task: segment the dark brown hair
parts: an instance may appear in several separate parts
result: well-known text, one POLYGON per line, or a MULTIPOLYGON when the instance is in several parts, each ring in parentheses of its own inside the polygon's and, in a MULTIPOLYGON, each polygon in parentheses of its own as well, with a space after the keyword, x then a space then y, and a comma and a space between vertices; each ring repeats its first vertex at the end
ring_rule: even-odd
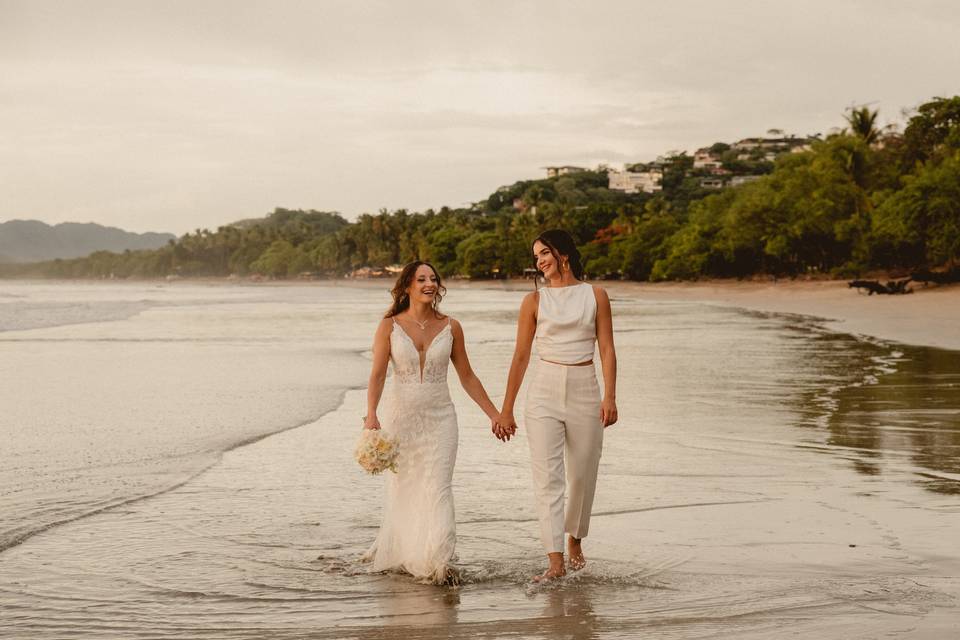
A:
POLYGON ((434 313, 439 317, 438 307, 446 290, 441 281, 440 275, 433 265, 424 261, 413 261, 404 266, 391 292, 394 301, 384 317, 391 318, 406 310, 410 307, 410 300, 407 291, 411 284, 419 267, 423 265, 430 267, 437 279, 437 291, 432 304, 434 313))
MULTIPOLYGON (((574 276, 578 281, 583 279, 583 270, 581 255, 572 237, 565 229, 552 229, 543 232, 532 241, 531 247, 538 241, 545 245, 550 251, 559 266, 562 262, 562 257, 566 257, 574 276)), ((538 276, 543 277, 543 273, 538 270, 538 276)))

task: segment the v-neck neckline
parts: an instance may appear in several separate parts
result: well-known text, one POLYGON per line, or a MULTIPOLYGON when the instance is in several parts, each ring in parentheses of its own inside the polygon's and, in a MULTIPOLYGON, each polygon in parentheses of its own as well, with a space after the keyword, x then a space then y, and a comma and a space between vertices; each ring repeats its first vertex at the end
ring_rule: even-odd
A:
POLYGON ((422 360, 420 356, 421 351, 416 347, 416 343, 406 330, 394 319, 394 325, 406 338, 414 348, 418 355, 418 359, 420 378, 420 383, 422 383, 426 360, 430 350, 437 340, 440 335, 450 328, 450 321, 449 317, 446 325, 432 337, 424 350, 422 360))

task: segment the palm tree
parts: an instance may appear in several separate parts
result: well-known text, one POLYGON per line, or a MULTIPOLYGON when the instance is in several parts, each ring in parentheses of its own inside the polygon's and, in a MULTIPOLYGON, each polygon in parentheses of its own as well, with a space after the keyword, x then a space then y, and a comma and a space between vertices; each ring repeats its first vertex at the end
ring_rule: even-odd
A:
POLYGON ((868 145, 877 142, 880 132, 876 127, 876 121, 878 114, 877 110, 871 111, 866 105, 858 108, 851 107, 845 117, 853 134, 858 136, 864 140, 868 145))

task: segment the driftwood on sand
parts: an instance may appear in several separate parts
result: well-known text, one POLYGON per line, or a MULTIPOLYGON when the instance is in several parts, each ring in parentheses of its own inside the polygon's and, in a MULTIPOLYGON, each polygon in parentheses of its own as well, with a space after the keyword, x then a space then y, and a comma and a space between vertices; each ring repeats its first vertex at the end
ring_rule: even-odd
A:
POLYGON ((874 280, 854 280, 848 283, 848 287, 867 290, 868 295, 879 294, 905 294, 914 292, 908 285, 911 280, 910 278, 899 280, 892 280, 884 284, 874 280))
POLYGON ((867 291, 868 295, 877 294, 903 294, 912 293, 913 289, 907 285, 911 282, 920 282, 925 286, 930 283, 939 284, 946 284, 960 282, 960 269, 956 268, 943 272, 936 272, 928 270, 918 270, 905 279, 887 281, 885 284, 875 280, 853 280, 848 283, 849 287, 867 291))

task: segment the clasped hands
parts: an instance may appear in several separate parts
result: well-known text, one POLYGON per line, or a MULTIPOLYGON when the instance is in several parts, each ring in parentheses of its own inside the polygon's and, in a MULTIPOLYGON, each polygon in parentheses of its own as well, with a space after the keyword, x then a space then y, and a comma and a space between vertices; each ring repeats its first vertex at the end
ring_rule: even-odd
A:
POLYGON ((517 427, 516 421, 512 414, 507 414, 501 413, 491 417, 491 430, 496 438, 504 442, 508 441, 515 435, 517 427))

